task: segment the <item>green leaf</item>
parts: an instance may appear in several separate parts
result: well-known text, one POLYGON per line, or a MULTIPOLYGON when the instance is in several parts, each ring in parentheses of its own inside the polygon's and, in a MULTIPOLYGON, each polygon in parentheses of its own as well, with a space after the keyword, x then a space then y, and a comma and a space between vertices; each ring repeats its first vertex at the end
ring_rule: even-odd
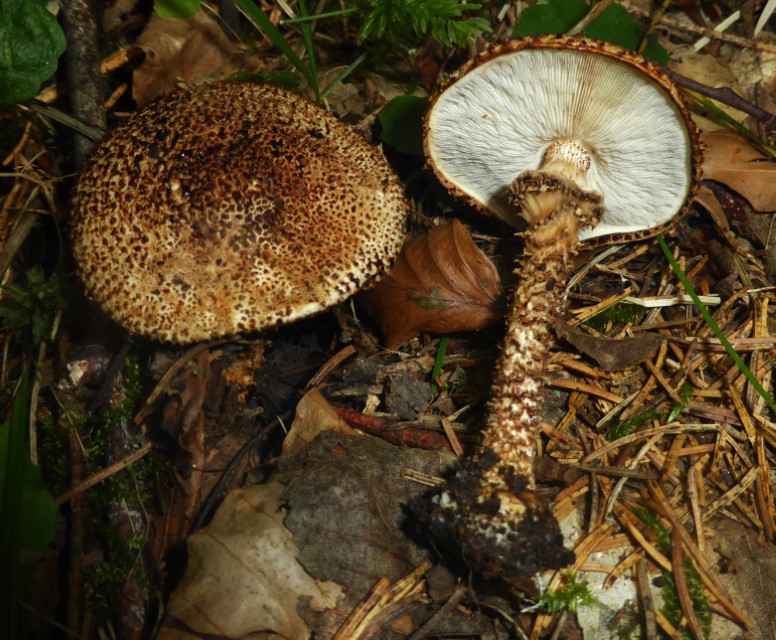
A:
POLYGON ((43 0, 0 0, 0 103, 13 103, 28 99, 36 95, 42 83, 53 75, 57 68, 58 60, 66 45, 64 34, 55 17, 46 9, 43 0))
POLYGON ((57 509, 56 503, 43 482, 40 467, 32 463, 27 454, 23 460, 24 472, 22 491, 22 502, 24 506, 19 523, 21 543, 19 548, 37 555, 44 551, 53 537, 55 520, 57 509))
POLYGON ((654 38, 650 36, 642 53, 645 58, 651 60, 659 65, 666 66, 669 62, 669 55, 667 50, 654 38))
MULTIPOLYGON (((537 5, 525 9, 513 33, 516 36, 555 34, 565 33, 577 24, 589 11, 589 7, 581 0, 542 0, 537 5)), ((629 50, 637 50, 645 33, 644 27, 630 15, 624 7, 615 3, 602 12, 582 33, 586 36, 618 45, 629 50)), ((668 52, 653 39, 649 39, 643 53, 644 57, 662 65, 668 64, 668 52)))
POLYGON ((12 407, 10 421, 0 425, 0 515, 0 522, 18 530, 11 536, 17 541, 17 549, 39 553, 45 550, 53 535, 54 522, 57 508, 55 502, 43 483, 39 466, 32 464, 26 444, 29 394, 26 373, 21 382, 12 407))
POLYGON ((380 136, 381 140, 401 152, 416 155, 423 155, 422 138, 423 118, 428 108, 428 102, 426 98, 404 95, 393 98, 381 109, 378 116, 382 129, 380 136))
POLYGON ((524 8, 520 20, 513 32, 515 36, 519 37, 531 35, 558 34, 567 32, 588 13, 589 7, 581 0, 543 0, 532 7, 524 8))
POLYGON ((302 75, 307 81, 310 86, 317 92, 318 88, 317 81, 317 77, 313 77, 309 67, 305 65, 293 49, 285 39, 283 35, 264 13, 252 0, 235 0, 235 3, 238 8, 254 25, 258 29, 270 38, 275 46, 281 51, 288 60, 302 75))
MULTIPOLYGON (((310 22, 305 22, 300 25, 302 36, 308 61, 309 75, 313 80, 311 87, 314 93, 316 102, 320 104, 321 98, 318 82, 318 75, 315 49, 313 41, 313 24, 310 22)), ((306 0, 298 0, 298 5, 301 17, 309 17, 310 15, 307 7, 306 0)))
POLYGON ((464 47, 472 42, 477 34, 491 31, 491 24, 481 17, 464 17, 465 13, 479 10, 482 6, 477 3, 460 3, 456 0, 357 0, 365 16, 358 34, 358 42, 380 42, 394 49, 402 47, 402 43, 415 42, 429 34, 438 42, 446 47, 457 46, 464 47))
POLYGON ((31 462, 26 444, 29 398, 29 384, 26 372, 22 378, 11 411, 10 420, 0 426, 0 565, 3 569, 0 573, 0 637, 7 638, 18 637, 18 606, 22 559, 30 560, 32 554, 37 555, 44 550, 53 536, 56 505, 53 499, 43 485, 38 467, 31 462))
MULTIPOLYGON (((637 50, 645 33, 644 27, 632 17, 622 5, 614 4, 608 8, 582 32, 585 36, 613 43, 629 50, 637 50)), ((645 57, 659 64, 667 64, 669 59, 667 51, 654 40, 650 39, 643 53, 645 57)))
MULTIPOLYGON (((0 328, 7 332, 30 333, 34 344, 40 343, 53 325, 57 313, 65 306, 65 284, 64 275, 60 272, 55 272, 48 278, 40 265, 33 265, 26 273, 27 283, 6 285, 3 289, 3 297, 0 301, 0 328)), ((28 337, 23 335, 23 340, 28 337)))
POLYGON ((612 4, 582 32, 586 36, 616 44, 630 50, 635 50, 639 47, 644 31, 643 27, 631 17, 625 8, 618 4, 612 4))
POLYGON ((539 596, 540 609, 552 614, 567 610, 575 614, 580 605, 588 606, 599 602, 590 590, 586 582, 578 580, 578 575, 572 571, 564 571, 562 575, 562 584, 557 590, 549 590, 539 596))
POLYGON ((154 5, 154 12, 160 16, 165 18, 178 19, 184 19, 190 17, 197 12, 201 4, 201 0, 155 0, 154 5))

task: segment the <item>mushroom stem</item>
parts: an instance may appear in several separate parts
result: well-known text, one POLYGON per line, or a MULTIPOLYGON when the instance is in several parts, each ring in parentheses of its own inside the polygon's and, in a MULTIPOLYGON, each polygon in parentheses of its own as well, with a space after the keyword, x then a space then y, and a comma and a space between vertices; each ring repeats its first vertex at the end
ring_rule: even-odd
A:
POLYGON ((431 517, 432 530, 439 536, 452 536, 463 549, 465 557, 486 576, 497 576, 514 583, 543 569, 560 567, 570 562, 571 554, 565 551, 557 522, 551 511, 537 494, 533 467, 536 441, 544 393, 542 378, 547 352, 553 341, 551 329, 579 242, 579 226, 594 224, 601 209, 602 198, 598 194, 581 189, 558 174, 539 171, 523 173, 510 188, 510 203, 522 211, 532 224, 525 234, 525 250, 516 267, 518 284, 514 291, 503 349, 497 363, 482 443, 473 458, 466 462, 435 499, 436 512, 431 517))
MULTIPOLYGON (((551 332, 551 324, 556 315, 563 289, 573 266, 571 259, 576 252, 579 221, 571 207, 562 207, 543 223, 533 227, 525 234, 525 253, 519 258, 515 271, 518 283, 514 291, 502 351, 497 363, 491 390, 491 399, 482 442, 482 449, 493 451, 503 465, 509 469, 509 474, 525 478, 527 488, 535 489, 533 469, 535 443, 544 393, 542 380, 547 352, 554 339, 551 332)), ((495 471, 497 477, 504 476, 504 472, 495 471)))
POLYGON ((573 267, 572 257, 576 254, 580 227, 592 226, 598 222, 604 206, 600 194, 580 188, 576 181, 563 177, 575 173, 582 163, 559 162, 556 156, 550 160, 554 170, 525 171, 509 186, 508 203, 517 209, 530 224, 525 236, 524 254, 517 259, 515 273, 518 283, 513 294, 503 349, 497 363, 491 390, 491 399, 482 444, 483 450, 494 452, 500 461, 485 474, 483 490, 487 492, 487 485, 498 486, 507 475, 524 478, 527 489, 535 489, 533 470, 534 450, 544 393, 542 381, 547 351, 552 343, 551 326, 557 313, 563 289, 573 267), (503 465, 509 473, 497 470, 503 465))

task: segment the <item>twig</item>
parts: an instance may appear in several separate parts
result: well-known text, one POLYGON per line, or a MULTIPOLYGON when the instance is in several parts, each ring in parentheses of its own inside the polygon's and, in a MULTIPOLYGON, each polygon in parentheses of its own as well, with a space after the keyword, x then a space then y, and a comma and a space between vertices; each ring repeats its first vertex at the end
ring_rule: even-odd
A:
POLYGON ((274 428, 290 419, 294 415, 295 406, 278 416, 259 430, 237 453, 231 460, 202 505, 189 531, 190 535, 201 529, 210 518, 227 484, 238 470, 243 460, 254 448, 268 440, 274 428))
MULTIPOLYGON (((715 31, 714 29, 702 27, 686 22, 681 22, 672 16, 666 15, 659 19, 658 24, 661 27, 673 32, 682 33, 690 33, 696 35, 709 37, 710 39, 729 43, 740 47, 770 53, 776 53, 776 46, 758 41, 750 38, 746 38, 722 32, 715 31)), ((651 13, 646 12, 630 5, 627 10, 637 18, 645 20, 652 20, 651 13)))
POLYGON ((698 640, 700 640, 705 637, 703 630, 693 608, 693 603, 689 591, 684 568, 682 549, 682 538, 680 530, 675 526, 672 533, 672 562, 674 581, 681 609, 693 636, 698 640))
MULTIPOLYGON (((91 9, 89 0, 64 0, 61 4, 63 28, 67 38, 67 67, 72 111, 76 117, 105 130, 107 123, 103 100, 104 95, 103 78, 100 72, 100 59, 97 41, 97 27, 95 19, 95 12, 91 9)), ((75 164, 78 169, 85 159, 92 141, 80 135, 75 135, 75 164)))
POLYGON ((613 0, 601 0, 575 25, 570 29, 568 33, 574 35, 582 32, 593 21, 603 13, 603 11, 609 8, 609 6, 613 4, 613 0))
POLYGON ((98 140, 102 138, 105 132, 104 126, 100 127, 89 123, 80 118, 74 116, 63 112, 55 107, 37 99, 31 99, 22 103, 23 106, 41 115, 66 126, 92 141, 98 140))
POLYGON ((679 86, 695 92, 732 107, 751 116, 763 124, 768 132, 776 131, 776 115, 769 112, 753 104, 728 87, 712 87, 677 73, 667 67, 662 67, 661 70, 670 77, 673 82, 679 86))
POLYGON ((147 443, 139 449, 89 477, 85 481, 79 482, 70 489, 56 499, 57 505, 61 505, 71 500, 84 492, 139 460, 150 452, 152 447, 152 443, 147 443))
POLYGON ((427 637, 436 625, 454 610, 467 591, 466 585, 459 585, 437 611, 432 614, 428 619, 409 636, 405 640, 421 640, 427 637))

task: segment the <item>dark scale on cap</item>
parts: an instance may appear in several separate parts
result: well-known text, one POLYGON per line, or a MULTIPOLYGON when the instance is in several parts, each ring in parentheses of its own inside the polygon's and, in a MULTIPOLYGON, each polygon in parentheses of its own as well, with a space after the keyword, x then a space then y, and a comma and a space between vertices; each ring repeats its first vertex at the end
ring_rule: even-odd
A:
POLYGON ((345 299, 378 271, 376 267, 389 264, 401 246, 407 207, 401 185, 380 152, 324 110, 297 95, 278 88, 247 83, 225 82, 180 92, 155 100, 105 137, 83 170, 74 196, 74 251, 87 291, 113 318, 132 332, 160 340, 184 343, 261 329, 314 314, 345 299))

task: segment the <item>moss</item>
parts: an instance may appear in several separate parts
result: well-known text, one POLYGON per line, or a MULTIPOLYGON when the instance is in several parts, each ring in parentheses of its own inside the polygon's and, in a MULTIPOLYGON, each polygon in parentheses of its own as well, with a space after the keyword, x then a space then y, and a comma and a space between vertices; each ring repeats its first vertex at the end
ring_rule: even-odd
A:
POLYGON ((628 303, 620 302, 602 311, 585 321, 584 324, 600 332, 604 331, 609 323, 620 324, 629 324, 644 315, 646 311, 645 307, 628 303))
POLYGON ((597 604, 598 601, 585 582, 579 580, 577 572, 569 571, 563 571, 562 576, 563 585, 557 589, 547 591, 539 596, 539 605, 542 610, 552 614, 567 610, 575 614, 579 605, 588 605, 597 604))
MULTIPOLYGON (((689 560, 685 559, 683 563, 683 570, 695 614, 702 627, 705 639, 710 636, 711 628, 711 607, 700 576, 689 560)), ((663 602, 662 611, 666 618, 674 627, 679 628, 683 616, 676 587, 674 576, 671 572, 662 571, 663 587, 661 591, 663 602)), ((669 532, 659 521, 655 514, 643 507, 634 507, 633 512, 650 528, 657 538, 657 548, 666 556, 671 556, 671 536, 669 532)), ((693 636, 688 630, 682 630, 682 638, 692 640, 693 636)))

